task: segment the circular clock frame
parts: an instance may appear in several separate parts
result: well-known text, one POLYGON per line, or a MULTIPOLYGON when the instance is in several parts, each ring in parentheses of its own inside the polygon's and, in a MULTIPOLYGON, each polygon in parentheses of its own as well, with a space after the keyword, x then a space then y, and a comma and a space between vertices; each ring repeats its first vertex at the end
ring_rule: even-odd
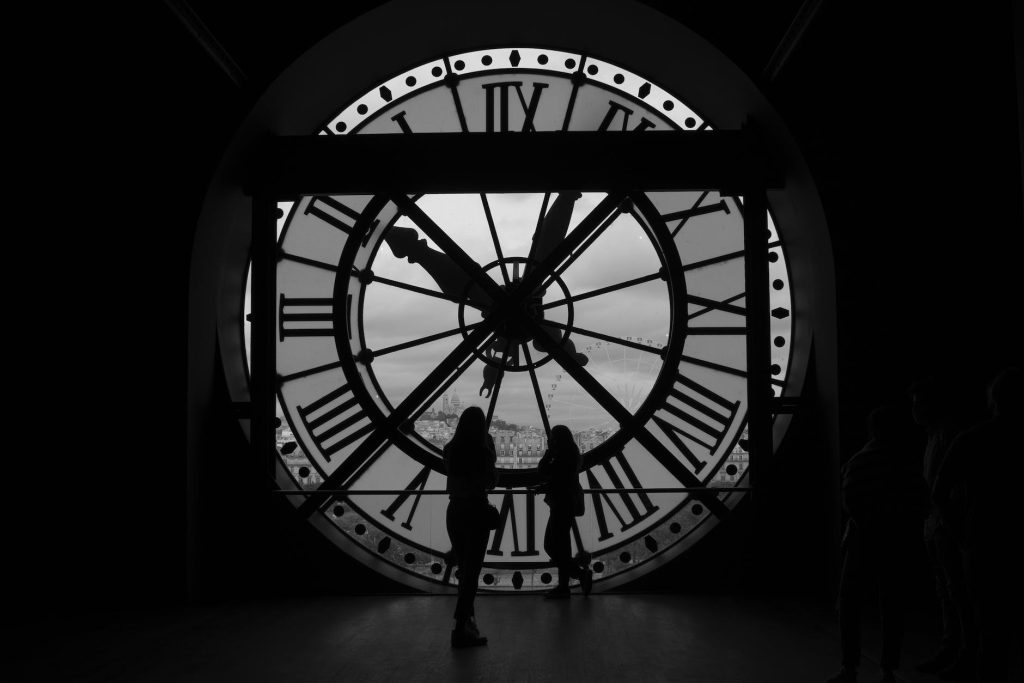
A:
MULTIPOLYGON (((523 3, 519 15, 496 25, 487 10, 459 2, 425 7, 401 0, 384 6, 339 29, 294 64, 263 96, 234 140, 211 186, 200 221, 192 277, 193 344, 217 339, 231 398, 243 402, 248 396, 248 379, 245 373, 243 343, 238 333, 250 233, 248 199, 241 190, 248 152, 262 133, 306 134, 342 101, 349 101, 406 67, 414 58, 525 42, 574 48, 621 62, 700 107, 719 128, 733 128, 754 119, 765 141, 787 174, 787 189, 769 194, 769 201, 789 251, 794 298, 794 328, 789 393, 799 392, 810 351, 812 320, 801 311, 825 311, 815 302, 815 290, 827 299, 831 291, 830 262, 818 258, 814 251, 830 252, 821 208, 806 168, 780 120, 750 82, 716 50, 678 24, 645 7, 629 2, 563 3, 523 3), (211 317, 209 307, 194 303, 198 291, 215 291, 218 311, 211 317), (366 69, 337 76, 331 69, 336 63, 365 63, 366 69), (370 37, 387 33, 406 48, 396 55, 391 41, 384 47, 370 37), (451 11, 461 15, 457 32, 446 18, 451 11), (635 35, 615 35, 621 25, 633 26, 635 35), (310 78, 323 78, 322 87, 309 88, 310 78), (814 282, 818 290, 800 287, 802 281, 814 282), (733 87, 720 86, 724 77, 733 87)), ((782 432, 786 416, 776 421, 776 439, 782 432)), ((819 318, 817 322, 827 330, 833 321, 819 318)), ((193 373, 203 363, 192 354, 193 373)), ((647 564, 647 571, 662 563, 667 557, 647 564)))

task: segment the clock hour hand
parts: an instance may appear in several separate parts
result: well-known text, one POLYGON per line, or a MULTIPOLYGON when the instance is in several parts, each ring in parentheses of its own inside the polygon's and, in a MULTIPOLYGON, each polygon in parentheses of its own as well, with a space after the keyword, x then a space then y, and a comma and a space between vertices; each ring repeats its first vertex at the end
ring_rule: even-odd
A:
POLYGON ((442 292, 456 300, 466 300, 477 308, 485 308, 491 305, 491 300, 473 280, 453 259, 443 252, 430 248, 415 229, 406 227, 392 227, 387 233, 385 240, 395 256, 399 258, 406 258, 409 262, 421 265, 436 283, 442 292))
MULTIPOLYGON (((558 194, 543 219, 539 224, 535 232, 531 249, 531 264, 544 261, 566 236, 571 219, 575 202, 582 196, 580 192, 564 192, 558 194)), ((582 367, 588 362, 588 357, 584 354, 576 352, 574 344, 571 339, 566 338, 562 345, 582 367)), ((542 327, 555 339, 560 339, 560 334, 558 330, 541 322, 542 327)), ((544 351, 539 343, 535 340, 533 345, 535 350, 544 351)), ((527 273, 531 266, 527 265, 527 273)))

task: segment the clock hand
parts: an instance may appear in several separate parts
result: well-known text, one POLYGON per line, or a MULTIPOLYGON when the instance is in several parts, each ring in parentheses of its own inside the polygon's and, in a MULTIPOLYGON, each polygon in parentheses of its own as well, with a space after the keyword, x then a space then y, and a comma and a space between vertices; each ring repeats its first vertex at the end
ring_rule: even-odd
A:
MULTIPOLYGON (((582 196, 579 192, 559 193, 536 230, 530 254, 531 262, 543 262, 564 239, 567 234, 575 202, 582 196)), ((573 341, 567 337, 561 345, 581 365, 586 365, 588 359, 586 355, 576 351, 573 341)), ((555 339, 559 339, 559 333, 541 321, 541 325, 555 339)), ((542 347, 536 339, 533 343, 534 349, 544 352, 542 347)), ((543 318, 543 311, 538 311, 539 315, 543 318)), ((526 273, 531 269, 529 264, 526 273)))
POLYGON ((470 303, 479 308, 485 308, 491 305, 491 300, 464 270, 447 254, 429 247, 425 239, 420 238, 416 229, 405 227, 392 227, 387 233, 385 240, 396 257, 405 258, 411 263, 420 264, 445 294, 458 300, 468 299, 470 303))
MULTIPOLYGON (((558 195, 545 215, 539 222, 534 234, 531 247, 530 258, 531 262, 543 262, 566 236, 575 203, 582 195, 578 192, 566 192, 558 195)), ((526 273, 530 270, 529 264, 526 273)))

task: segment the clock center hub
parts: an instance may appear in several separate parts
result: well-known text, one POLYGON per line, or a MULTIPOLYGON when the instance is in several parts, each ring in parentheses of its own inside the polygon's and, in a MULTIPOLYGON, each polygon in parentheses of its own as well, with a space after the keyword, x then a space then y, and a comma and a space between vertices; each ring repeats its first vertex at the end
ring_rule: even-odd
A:
MULTIPOLYGON (((491 343, 475 353, 478 358, 494 369, 515 372, 527 371, 543 365, 553 359, 547 351, 544 339, 539 339, 538 328, 542 330, 563 348, 574 350, 569 339, 573 321, 573 306, 570 293, 564 282, 557 276, 543 283, 547 286, 526 294, 520 290, 521 282, 538 264, 530 259, 519 257, 508 257, 486 264, 482 270, 499 283, 499 289, 516 297, 527 294, 508 309, 499 313, 493 305, 478 312, 484 321, 494 315, 500 315, 494 326, 495 337, 491 343), (549 317, 546 312, 553 301, 546 305, 544 300, 549 292, 558 294, 558 307, 565 312, 549 317)), ((473 315, 467 293, 459 309, 459 324, 464 338, 472 332, 473 315)), ((587 358, 581 354, 580 362, 585 364, 587 358)))

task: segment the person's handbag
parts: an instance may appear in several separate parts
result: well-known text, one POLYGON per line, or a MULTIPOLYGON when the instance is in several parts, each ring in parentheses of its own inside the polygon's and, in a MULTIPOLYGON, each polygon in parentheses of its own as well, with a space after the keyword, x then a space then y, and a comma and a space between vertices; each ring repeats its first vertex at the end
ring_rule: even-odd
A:
POLYGON ((487 503, 483 513, 483 520, 486 529, 491 530, 497 529, 500 523, 500 513, 497 507, 491 503, 487 503))
POLYGON ((573 503, 573 512, 575 517, 582 517, 585 513, 585 497, 581 486, 577 480, 577 482, 574 490, 573 503))

